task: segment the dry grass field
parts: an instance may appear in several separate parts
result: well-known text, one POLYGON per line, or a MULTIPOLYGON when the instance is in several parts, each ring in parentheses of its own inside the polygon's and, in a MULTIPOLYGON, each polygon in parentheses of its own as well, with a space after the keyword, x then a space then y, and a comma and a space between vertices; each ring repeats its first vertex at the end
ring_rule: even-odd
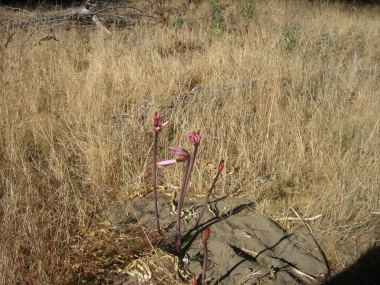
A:
MULTIPOLYGON (((215 174, 203 166, 202 161, 216 164, 224 158, 227 170, 218 183, 215 195, 224 195, 241 189, 241 194, 254 202, 257 211, 275 220, 294 215, 290 207, 296 209, 304 218, 322 214, 322 218, 310 222, 314 235, 325 252, 333 270, 337 272, 348 266, 366 250, 380 241, 380 7, 353 7, 341 4, 312 3, 308 1, 262 0, 250 9, 250 1, 164 1, 168 21, 161 23, 142 23, 120 28, 111 25, 112 36, 95 27, 82 28, 68 25, 53 27, 47 25, 15 27, 1 25, 0 57, 0 284, 87 284, 78 272, 91 260, 103 257, 78 249, 79 242, 90 236, 94 213, 109 203, 126 202, 133 197, 152 191, 151 164, 153 133, 151 118, 157 109, 172 122, 159 136, 159 159, 171 158, 166 146, 177 145, 192 150, 185 138, 185 133, 201 129, 202 140, 188 195, 205 194, 215 174), (178 96, 187 93, 195 86, 205 91, 196 96, 178 96)), ((159 170, 159 186, 180 185, 181 166, 159 170)), ((31 17, 23 12, 0 8, 1 17, 31 17)), ((143 1, 129 1, 138 7, 143 1)), ((131 244, 135 238, 128 232, 131 244)), ((293 226, 281 221, 283 227, 293 226)))

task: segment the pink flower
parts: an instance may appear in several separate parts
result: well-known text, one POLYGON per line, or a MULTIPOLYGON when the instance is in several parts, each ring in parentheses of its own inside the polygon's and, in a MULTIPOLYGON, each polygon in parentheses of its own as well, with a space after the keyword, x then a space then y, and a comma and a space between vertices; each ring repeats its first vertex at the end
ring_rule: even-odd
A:
POLYGON ((154 127, 156 132, 161 132, 162 128, 162 126, 165 126, 169 124, 169 121, 164 122, 164 116, 159 113, 156 111, 152 119, 152 123, 154 127))
POLYGON ((183 162, 189 159, 190 159, 190 155, 188 151, 185 150, 175 146, 169 146, 169 151, 173 154, 179 156, 177 159, 165 160, 166 161, 157 162, 156 165, 160 168, 172 165, 176 163, 177 162, 183 162))
POLYGON ((157 167, 162 168, 168 166, 169 166, 176 163, 178 161, 175 159, 171 159, 173 160, 169 160, 161 161, 156 163, 157 167))
POLYGON ((190 142, 194 145, 199 146, 201 138, 200 134, 200 130, 196 131, 198 132, 192 132, 188 134, 186 134, 186 136, 189 142, 190 142))
POLYGON ((189 158, 190 156, 189 152, 185 150, 175 146, 168 146, 169 150, 172 154, 177 155, 180 157, 184 157, 189 158))

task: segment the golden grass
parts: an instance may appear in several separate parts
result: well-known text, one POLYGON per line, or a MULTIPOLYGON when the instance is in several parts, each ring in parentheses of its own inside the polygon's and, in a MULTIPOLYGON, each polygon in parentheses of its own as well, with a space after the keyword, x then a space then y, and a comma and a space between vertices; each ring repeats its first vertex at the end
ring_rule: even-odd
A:
MULTIPOLYGON (((352 8, 339 4, 312 4, 304 2, 267 0, 259 3, 251 20, 245 21, 237 14, 239 2, 233 2, 225 11, 225 20, 220 38, 211 29, 210 3, 188 4, 184 17, 184 26, 177 30, 171 25, 139 25, 116 31, 110 36, 96 29, 56 28, 52 34, 49 27, 29 28, 2 28, 0 63, 0 178, 0 277, 0 284, 61 284, 72 282, 69 268, 74 262, 70 252, 74 237, 88 230, 94 211, 111 202, 126 202, 132 193, 151 191, 150 165, 153 136, 151 117, 156 110, 164 112, 172 125, 160 135, 160 159, 169 157, 167 145, 179 145, 191 149, 184 136, 187 132, 201 129, 202 143, 199 150, 198 165, 194 170, 189 195, 206 192, 214 175, 200 167, 201 160, 217 163, 224 157, 229 175, 224 175, 218 183, 217 194, 231 193, 239 188, 254 202, 259 211, 273 218, 293 215, 290 206, 306 217, 321 213, 324 217, 312 223, 314 234, 327 254, 333 268, 340 271, 372 244, 379 242, 380 217, 370 213, 379 211, 380 131, 379 109, 380 18, 378 8, 352 8), (198 95, 172 108, 159 108, 164 103, 196 86, 221 86, 227 84, 237 84, 237 89, 198 95), (253 80, 258 80, 254 87, 238 87, 253 80), (353 59, 356 51, 359 61, 356 69, 353 59)), ((180 185, 181 168, 159 170, 159 185, 180 185)), ((169 21, 175 22, 185 2, 173 2, 169 21)))

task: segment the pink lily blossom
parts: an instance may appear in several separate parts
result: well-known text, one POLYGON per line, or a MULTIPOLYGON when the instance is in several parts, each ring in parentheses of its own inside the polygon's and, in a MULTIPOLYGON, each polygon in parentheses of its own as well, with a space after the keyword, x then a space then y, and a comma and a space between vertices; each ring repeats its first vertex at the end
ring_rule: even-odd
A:
POLYGON ((189 158, 190 156, 189 152, 185 150, 175 146, 170 146, 168 147, 170 152, 174 155, 178 155, 180 157, 184 157, 189 158))
POLYGON ((169 124, 169 121, 164 122, 164 115, 162 115, 156 111, 152 119, 152 123, 154 127, 156 132, 161 132, 163 126, 165 126, 169 124))
POLYGON ((172 165, 178 162, 176 159, 170 159, 172 160, 168 160, 157 162, 156 164, 158 168, 161 168, 172 165))
POLYGON ((188 134, 186 134, 186 136, 189 142, 191 142, 193 145, 198 146, 199 146, 201 138, 200 134, 200 130, 196 131, 198 132, 192 132, 188 134))
POLYGON ((161 168, 164 167, 172 165, 178 162, 182 162, 186 161, 190 159, 190 155, 188 151, 185 150, 175 146, 168 146, 169 150, 173 155, 177 155, 179 157, 176 159, 174 159, 162 161, 156 163, 157 167, 161 168))

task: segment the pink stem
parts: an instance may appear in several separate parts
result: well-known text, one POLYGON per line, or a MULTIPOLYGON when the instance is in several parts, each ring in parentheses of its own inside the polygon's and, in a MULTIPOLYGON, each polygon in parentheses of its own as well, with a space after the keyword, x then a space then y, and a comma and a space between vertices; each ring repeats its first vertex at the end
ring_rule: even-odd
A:
POLYGON ((182 198, 184 194, 185 190, 187 175, 189 167, 189 160, 185 160, 185 166, 182 183, 179 196, 178 198, 177 211, 176 228, 175 247, 178 253, 181 253, 181 234, 180 225, 181 215, 182 203, 183 199, 182 198))
POLYGON ((202 279, 202 285, 206 285, 206 275, 207 259, 208 261, 207 254, 208 254, 207 251, 207 241, 205 241, 204 243, 203 241, 204 249, 204 258, 203 262, 202 279))
POLYGON ((198 148, 198 145, 194 145, 194 150, 191 161, 189 169, 187 174, 186 181, 186 182, 182 199, 181 203, 182 203, 183 206, 185 196, 186 194, 188 183, 191 175, 195 160, 198 148))
POLYGON ((158 133, 159 132, 155 131, 154 140, 153 150, 152 167, 153 184, 154 198, 155 214, 157 231, 160 235, 162 234, 161 232, 159 218, 158 212, 157 197, 157 167, 156 163, 157 155, 157 147, 158 133))

